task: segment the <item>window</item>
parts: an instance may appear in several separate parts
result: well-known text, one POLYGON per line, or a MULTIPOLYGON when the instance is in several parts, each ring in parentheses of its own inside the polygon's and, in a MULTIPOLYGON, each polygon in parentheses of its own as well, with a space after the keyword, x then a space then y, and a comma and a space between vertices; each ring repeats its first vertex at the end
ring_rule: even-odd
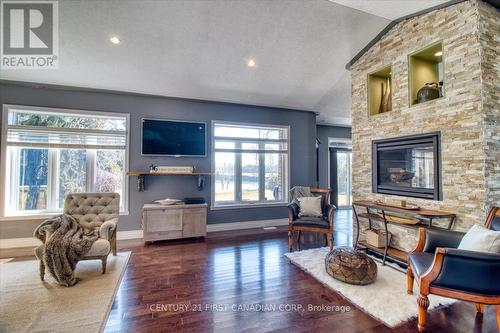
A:
POLYGON ((121 212, 127 211, 127 183, 124 178, 127 169, 128 125, 128 115, 124 114, 90 112, 9 105, 4 105, 3 114, 2 145, 3 194, 3 216, 43 215, 49 213, 61 213, 64 203, 64 198, 68 193, 83 192, 118 192, 121 196, 121 212))
POLYGON ((288 158, 289 132, 288 127, 251 125, 219 122, 213 122, 213 171, 215 175, 212 185, 212 207, 235 206, 257 204, 281 204, 287 202, 288 186, 288 158))

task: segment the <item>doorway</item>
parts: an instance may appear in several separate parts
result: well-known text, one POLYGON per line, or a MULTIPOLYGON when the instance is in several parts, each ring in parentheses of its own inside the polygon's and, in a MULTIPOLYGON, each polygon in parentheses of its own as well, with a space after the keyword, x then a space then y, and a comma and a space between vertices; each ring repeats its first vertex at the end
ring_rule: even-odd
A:
POLYGON ((333 203, 337 208, 342 209, 350 208, 352 203, 352 149, 331 147, 329 148, 330 168, 330 186, 332 189, 333 199, 333 203))

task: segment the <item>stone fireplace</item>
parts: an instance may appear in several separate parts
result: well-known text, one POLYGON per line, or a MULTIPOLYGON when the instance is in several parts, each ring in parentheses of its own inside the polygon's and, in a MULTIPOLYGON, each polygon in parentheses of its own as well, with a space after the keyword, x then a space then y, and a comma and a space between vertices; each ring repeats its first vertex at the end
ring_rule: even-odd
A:
MULTIPOLYGON (((499 169, 500 151, 499 70, 495 63, 500 57, 499 52, 500 44, 495 35, 500 29, 500 14, 493 6, 478 0, 471 0, 458 3, 399 22, 351 65, 352 98, 353 174, 353 200, 379 200, 388 202, 405 200, 421 207, 453 212, 458 215, 453 230, 468 230, 474 223, 483 224, 487 211, 491 206, 500 205, 500 174, 499 169), (421 84, 414 80, 409 80, 409 56, 430 45, 439 45, 442 49, 442 64, 439 69, 442 97, 422 103, 416 103, 413 95, 412 85, 421 84), (392 81, 391 97, 392 109, 381 113, 370 112, 370 79, 375 87, 380 87, 381 83, 388 82, 387 77, 392 81), (428 141, 419 147, 415 141, 405 148, 394 144, 394 139, 415 138, 420 137, 428 141), (376 81, 377 75, 384 78, 376 81)), ((408 251, 416 245, 417 230, 390 225, 392 236, 391 246, 408 251)), ((362 220, 361 231, 362 239, 367 226, 362 220)))
POLYGON ((436 200, 440 200, 442 195, 441 191, 440 150, 440 132, 378 140, 372 141, 372 193, 388 194, 406 197, 420 198, 436 200))

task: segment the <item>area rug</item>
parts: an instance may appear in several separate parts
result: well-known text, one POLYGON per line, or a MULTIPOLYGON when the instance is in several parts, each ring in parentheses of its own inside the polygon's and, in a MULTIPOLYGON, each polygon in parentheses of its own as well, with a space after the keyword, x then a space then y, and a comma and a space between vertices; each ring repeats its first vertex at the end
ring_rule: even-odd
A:
POLYGON ((84 332, 102 332, 121 280, 130 257, 130 252, 120 252, 115 256, 109 255, 108 260, 106 274, 101 274, 101 260, 82 261, 78 263, 75 273, 80 280, 75 286, 69 288, 57 285, 52 277, 47 272, 43 283, 39 277, 39 261, 24 261, 0 264, 0 332, 69 332, 73 333, 84 332))
MULTIPOLYGON (((383 266, 377 262, 378 273, 376 282, 372 284, 363 286, 353 285, 336 280, 326 273, 324 260, 329 250, 327 247, 284 254, 294 264, 308 273, 320 282, 349 300, 358 307, 370 315, 381 321, 390 327, 394 327, 417 315, 417 295, 407 295, 407 284, 406 275, 399 271, 389 266, 383 266)), ((430 305, 429 310, 437 307, 441 305, 447 305, 455 302, 455 300, 429 295, 430 305)), ((415 283, 415 291, 417 287, 415 283)))

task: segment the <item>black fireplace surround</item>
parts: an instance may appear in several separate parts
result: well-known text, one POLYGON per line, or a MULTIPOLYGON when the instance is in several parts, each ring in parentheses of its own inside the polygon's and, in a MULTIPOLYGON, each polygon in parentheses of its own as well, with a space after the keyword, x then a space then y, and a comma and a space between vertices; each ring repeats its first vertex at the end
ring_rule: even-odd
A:
POLYGON ((425 134, 378 140, 372 141, 372 189, 374 193, 388 194, 409 197, 421 198, 435 200, 442 200, 441 171, 440 140, 440 132, 434 132, 425 134))

